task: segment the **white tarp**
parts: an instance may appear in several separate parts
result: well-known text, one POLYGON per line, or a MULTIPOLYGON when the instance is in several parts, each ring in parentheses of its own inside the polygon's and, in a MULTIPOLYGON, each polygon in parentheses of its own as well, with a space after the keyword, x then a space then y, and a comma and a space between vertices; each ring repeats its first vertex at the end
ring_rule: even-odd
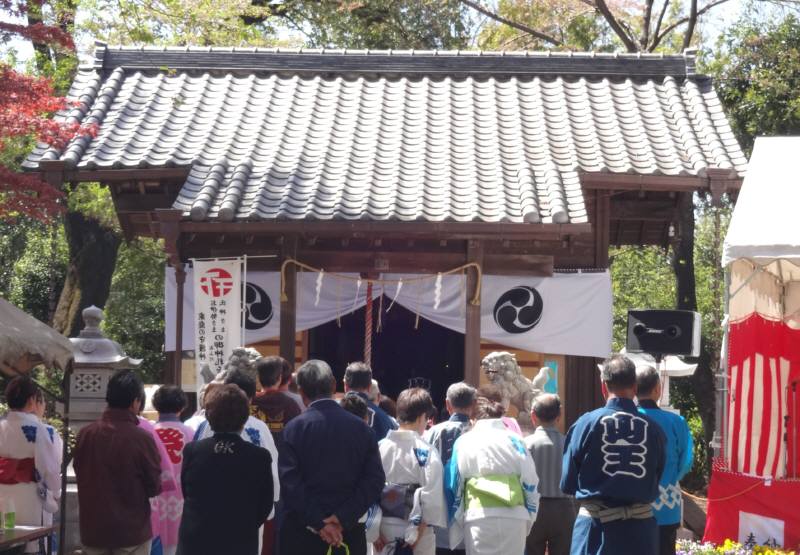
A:
POLYGON ((800 227, 797 222, 800 205, 800 173, 797 160, 800 153, 800 137, 758 137, 755 142, 754 148, 724 243, 722 265, 726 266, 737 259, 750 259, 762 266, 781 259, 783 268, 774 267, 774 274, 793 272, 800 278, 800 227))
MULTIPOLYGON (((481 338, 528 351, 572 355, 605 357, 610 353, 612 330, 612 297, 609 272, 556 274, 551 277, 482 276, 481 338)), ((385 274, 380 277, 385 280, 404 280, 398 291, 397 283, 376 284, 373 289, 373 298, 385 295, 384 310, 393 310, 393 302, 433 322, 463 334, 465 327, 466 280, 463 275, 431 276, 385 274)), ((358 283, 356 274, 348 274, 346 278, 325 274, 321 281, 317 273, 299 272, 298 276, 296 329, 300 331, 315 327, 362 307, 366 301, 366 282, 358 283)), ((280 274, 276 272, 248 272, 246 300, 247 318, 246 343, 251 344, 279 336, 280 314, 280 274)), ((174 335, 168 330, 175 330, 175 293, 174 271, 168 267, 166 279, 166 351, 175 350, 174 335)), ((195 349, 192 331, 193 314, 192 269, 188 268, 184 295, 183 350, 195 349)))
POLYGON ((4 299, 0 298, 0 368, 5 364, 14 366, 17 370, 28 371, 30 367, 22 367, 29 363, 42 363, 49 367, 56 367, 65 370, 69 362, 73 357, 72 345, 68 339, 48 326, 18 308, 4 299))

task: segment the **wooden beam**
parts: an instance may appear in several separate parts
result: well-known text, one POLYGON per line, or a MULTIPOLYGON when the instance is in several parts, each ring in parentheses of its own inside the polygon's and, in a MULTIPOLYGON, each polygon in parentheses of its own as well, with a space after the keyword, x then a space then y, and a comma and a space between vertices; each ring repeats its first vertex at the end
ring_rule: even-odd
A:
POLYGON ((610 204, 610 220, 643 221, 673 221, 677 213, 677 207, 674 199, 655 200, 611 199, 610 204))
POLYGON ((181 212, 174 210, 157 210, 155 213, 159 231, 159 236, 164 239, 164 246, 169 262, 173 267, 177 268, 182 262, 179 246, 181 234, 181 212))
POLYGON ((144 194, 116 194, 112 195, 116 209, 118 213, 133 212, 147 212, 154 211, 158 209, 171 209, 173 203, 175 199, 175 195, 162 194, 158 193, 146 193, 144 194))
POLYGON ((437 222, 417 221, 411 222, 359 220, 349 221, 270 220, 264 221, 220 222, 202 222, 182 221, 182 229, 188 232, 207 233, 228 233, 295 234, 303 236, 334 236, 358 238, 373 238, 380 235, 385 239, 390 237, 417 238, 424 237, 468 240, 469 239, 495 239, 499 237, 512 239, 555 238, 592 232, 591 224, 550 224, 462 222, 437 222))
POLYGON ((42 169, 41 174, 41 178, 55 188, 60 191, 62 190, 64 183, 70 181, 66 176, 65 171, 65 162, 57 160, 39 162, 42 169))
MULTIPOLYGON (((435 273, 452 269, 466 263, 467 257, 464 253, 401 251, 386 252, 352 251, 326 251, 305 249, 297 251, 297 259, 305 264, 331 272, 360 272, 423 273, 435 273)), ((553 274, 554 260, 552 256, 546 255, 514 254, 484 254, 483 265, 483 273, 495 275, 549 276, 553 274)), ((269 258, 248 260, 248 267, 253 270, 266 271, 275 271, 279 269, 282 260, 269 258)))
MULTIPOLYGON (((584 189, 632 190, 694 192, 698 189, 710 189, 710 178, 697 176, 677 176, 626 174, 602 172, 580 172, 580 181, 584 189)), ((708 171, 713 173, 715 183, 727 190, 738 190, 741 186, 743 178, 737 176, 735 172, 725 170, 726 179, 718 177, 718 172, 708 171)))
MULTIPOLYGON (((480 302, 476 305, 471 303, 478 285, 477 274, 474 270, 468 270, 466 284, 466 309, 464 355, 464 381, 476 387, 479 385, 480 373, 480 351, 481 335, 480 316, 481 309, 480 302)), ((466 254, 467 261, 476 263, 482 266, 484 259, 484 243, 474 240, 467 243, 466 254)))
POLYGON ((554 257, 549 255, 514 254, 510 253, 484 253, 483 258, 483 269, 484 273, 492 275, 523 276, 530 276, 545 277, 552 276, 554 265, 554 257))
MULTIPOLYGON (((297 268, 294 264, 288 264, 284 273, 286 300, 281 298, 280 311, 280 355, 294 367, 296 343, 296 308, 297 282, 296 278, 297 268)), ((291 258, 296 258, 298 241, 297 236, 287 236, 283 243, 281 261, 291 258)))
MULTIPOLYGON (((176 167, 172 168, 141 168, 119 169, 74 169, 65 171, 65 176, 68 181, 77 182, 95 182, 144 181, 159 181, 167 179, 184 180, 187 178, 190 171, 188 167, 176 167)), ((44 170, 43 162, 40 162, 40 166, 44 170)))

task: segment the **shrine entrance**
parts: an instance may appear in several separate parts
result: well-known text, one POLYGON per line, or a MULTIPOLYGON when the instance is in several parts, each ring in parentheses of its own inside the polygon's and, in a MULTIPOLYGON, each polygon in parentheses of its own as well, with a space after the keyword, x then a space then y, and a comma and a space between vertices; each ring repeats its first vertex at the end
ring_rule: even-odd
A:
MULTIPOLYGON (((372 365, 374 377, 380 384, 382 393, 395 399, 400 392, 409 387, 410 379, 421 378, 419 385, 428 387, 438 409, 443 408, 446 390, 450 384, 464 379, 464 335, 426 320, 399 305, 395 305, 388 311, 382 310, 378 329, 379 300, 375 299, 373 318, 375 328, 372 339, 372 365)), ((331 366, 337 379, 337 390, 343 390, 343 375, 347 364, 364 358, 365 307, 350 314, 308 331, 308 357, 327 361, 331 366)), ((384 297, 384 306, 389 306, 387 301, 384 297)))

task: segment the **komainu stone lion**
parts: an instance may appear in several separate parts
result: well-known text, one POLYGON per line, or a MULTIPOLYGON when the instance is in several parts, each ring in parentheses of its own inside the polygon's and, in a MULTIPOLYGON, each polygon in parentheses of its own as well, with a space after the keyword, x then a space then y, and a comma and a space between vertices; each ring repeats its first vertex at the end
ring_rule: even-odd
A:
POLYGON ((524 376, 514 354, 507 352, 492 352, 482 359, 481 366, 482 370, 493 385, 499 388, 503 397, 504 405, 517 407, 518 413, 518 419, 523 428, 531 428, 530 415, 533 401, 535 397, 543 393, 545 384, 548 379, 549 368, 543 367, 534 379, 530 380, 524 376))

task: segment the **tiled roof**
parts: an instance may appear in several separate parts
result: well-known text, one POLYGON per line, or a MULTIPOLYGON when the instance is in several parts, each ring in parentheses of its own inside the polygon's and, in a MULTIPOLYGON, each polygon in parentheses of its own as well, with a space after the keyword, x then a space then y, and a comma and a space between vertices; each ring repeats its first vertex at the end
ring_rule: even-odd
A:
POLYGON ((186 166, 190 174, 173 206, 195 220, 334 219, 584 223, 588 222, 578 172, 611 172, 650 175, 704 175, 707 168, 727 168, 734 175, 744 170, 746 161, 732 133, 708 78, 694 75, 693 58, 684 56, 586 55, 463 52, 273 51, 258 49, 99 49, 94 67, 80 70, 70 94, 80 102, 66 117, 99 124, 98 137, 74 140, 62 153, 40 147, 25 164, 35 170, 39 159, 62 159, 73 169, 134 168, 186 166))

